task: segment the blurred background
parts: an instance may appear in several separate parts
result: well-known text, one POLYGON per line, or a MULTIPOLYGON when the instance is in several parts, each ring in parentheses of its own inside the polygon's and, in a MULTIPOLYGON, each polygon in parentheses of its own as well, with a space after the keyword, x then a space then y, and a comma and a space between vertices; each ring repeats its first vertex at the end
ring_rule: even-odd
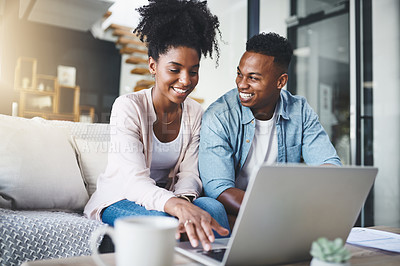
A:
MULTIPOLYGON (((294 48, 294 57, 290 68, 287 89, 293 93, 305 96, 316 111, 345 165, 372 165, 379 168, 377 180, 357 223, 364 226, 377 225, 400 226, 400 72, 400 4, 398 0, 209 0, 208 4, 212 12, 219 17, 222 32, 221 55, 218 68, 214 59, 202 58, 200 70, 200 82, 191 96, 205 108, 223 94, 235 86, 236 67, 245 49, 245 40, 259 32, 276 32, 288 38, 294 48)), ((148 2, 143 0, 0 0, 0 114, 28 117, 40 116, 49 119, 102 123, 108 123, 113 102, 120 95, 153 86, 153 81, 147 69, 147 49, 132 32, 138 20, 135 8, 148 2)))

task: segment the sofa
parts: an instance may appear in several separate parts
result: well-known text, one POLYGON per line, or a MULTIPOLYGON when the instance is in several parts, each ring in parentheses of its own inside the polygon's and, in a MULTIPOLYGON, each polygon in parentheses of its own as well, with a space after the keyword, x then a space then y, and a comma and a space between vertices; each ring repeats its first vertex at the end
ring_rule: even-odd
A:
POLYGON ((106 168, 109 145, 110 129, 110 124, 96 124, 62 121, 51 121, 36 117, 30 119, 0 115, 0 265, 19 265, 26 261, 86 255, 90 255, 90 236, 92 231, 101 226, 107 226, 101 222, 90 220, 83 216, 83 209, 91 194, 95 191, 97 177, 106 168))

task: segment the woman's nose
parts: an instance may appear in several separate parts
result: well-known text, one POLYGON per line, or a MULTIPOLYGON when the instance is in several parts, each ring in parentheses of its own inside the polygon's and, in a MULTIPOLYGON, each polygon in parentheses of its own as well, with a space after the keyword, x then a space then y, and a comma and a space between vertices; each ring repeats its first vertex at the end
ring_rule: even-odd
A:
POLYGON ((184 71, 183 70, 179 78, 179 82, 184 86, 189 86, 191 83, 190 77, 189 73, 187 73, 184 71))

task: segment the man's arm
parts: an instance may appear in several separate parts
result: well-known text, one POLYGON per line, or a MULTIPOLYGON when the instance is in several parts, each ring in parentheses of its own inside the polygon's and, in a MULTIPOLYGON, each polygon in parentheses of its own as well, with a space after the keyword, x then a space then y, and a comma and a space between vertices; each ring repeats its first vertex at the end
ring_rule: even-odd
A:
POLYGON ((305 163, 313 165, 332 165, 341 166, 342 164, 339 158, 335 149, 330 140, 328 135, 320 123, 317 115, 306 101, 303 111, 304 124, 303 125, 303 139, 302 152, 305 163))
POLYGON ((211 112, 207 110, 203 117, 200 134, 199 157, 199 171, 201 180, 202 180, 204 192, 206 196, 217 199, 221 193, 230 188, 235 188, 235 173, 234 152, 230 141, 229 134, 225 129, 221 121, 211 112))
POLYGON ((246 192, 242 190, 237 188, 229 188, 223 192, 218 196, 217 200, 221 202, 224 206, 228 214, 237 216, 245 193, 246 192))

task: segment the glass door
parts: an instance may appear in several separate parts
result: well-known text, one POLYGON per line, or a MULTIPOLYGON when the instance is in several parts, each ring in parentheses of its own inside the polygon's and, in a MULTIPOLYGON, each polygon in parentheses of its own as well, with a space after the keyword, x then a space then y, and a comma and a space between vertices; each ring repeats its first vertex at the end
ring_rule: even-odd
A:
POLYGON ((342 1, 294 1, 292 23, 288 29, 288 38, 294 49, 294 55, 289 76, 288 90, 295 94, 305 96, 310 104, 319 116, 321 124, 323 125, 336 149, 343 164, 351 164, 350 143, 350 75, 349 18, 348 5, 342 1))
MULTIPOLYGON (((294 49, 294 57, 289 72, 288 90, 295 94, 305 96, 310 104, 319 116, 321 124, 324 126, 344 165, 373 165, 373 148, 372 86, 371 11, 370 1, 366 0, 353 1, 345 0, 291 0, 291 17, 287 20, 288 28, 288 38, 294 49)), ((357 225, 366 226, 374 225, 373 199, 375 195, 371 192, 363 209, 357 225)))

